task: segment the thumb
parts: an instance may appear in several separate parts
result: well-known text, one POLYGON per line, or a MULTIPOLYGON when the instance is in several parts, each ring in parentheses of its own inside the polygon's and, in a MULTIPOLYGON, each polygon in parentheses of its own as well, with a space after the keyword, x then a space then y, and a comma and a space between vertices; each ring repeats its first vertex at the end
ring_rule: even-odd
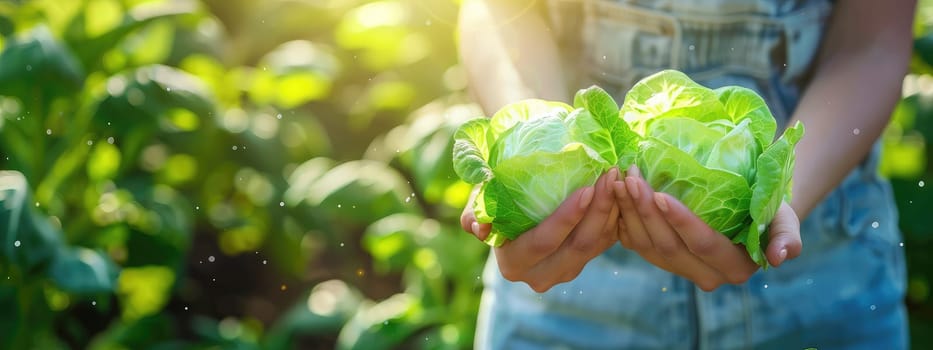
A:
POLYGON ((791 207, 786 203, 782 203, 777 212, 770 226, 769 235, 770 239, 768 245, 766 255, 770 264, 775 267, 780 266, 783 262, 798 257, 802 250, 802 242, 800 232, 800 225, 798 217, 791 207))

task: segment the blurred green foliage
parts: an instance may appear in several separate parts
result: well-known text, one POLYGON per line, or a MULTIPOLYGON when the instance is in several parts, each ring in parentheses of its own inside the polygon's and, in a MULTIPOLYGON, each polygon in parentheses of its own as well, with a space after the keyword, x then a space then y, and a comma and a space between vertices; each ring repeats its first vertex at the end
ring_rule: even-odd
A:
MULTIPOLYGON (((450 164, 451 133, 459 123, 481 113, 464 94, 466 82, 453 46, 457 1, 389 0, 316 1, 312 0, 0 0, 0 225, 0 348, 404 348, 472 348, 486 247, 459 231, 458 216, 471 188, 456 178, 450 164)), ((910 269, 909 304, 916 348, 933 347, 931 336, 919 331, 933 326, 930 284, 933 279, 933 235, 922 219, 933 203, 928 187, 933 123, 933 8, 924 1, 918 14, 915 61, 892 124, 885 133, 882 170, 895 184, 910 269)))

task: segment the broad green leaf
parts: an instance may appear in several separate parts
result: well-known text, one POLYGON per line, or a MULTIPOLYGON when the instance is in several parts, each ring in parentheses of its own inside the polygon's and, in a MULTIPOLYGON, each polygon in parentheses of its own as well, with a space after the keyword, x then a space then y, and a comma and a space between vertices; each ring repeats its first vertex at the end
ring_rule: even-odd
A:
POLYGON ((359 309, 363 299, 363 294, 350 284, 340 280, 327 280, 314 286, 306 297, 299 299, 291 308, 275 321, 263 338, 264 348, 273 349, 284 349, 294 344, 297 340, 305 336, 319 336, 339 333, 341 329, 359 309))
POLYGON ((499 135, 492 147, 488 163, 495 169, 499 168, 499 163, 511 159, 516 156, 527 155, 537 152, 546 152, 553 153, 558 152, 572 140, 570 133, 562 118, 552 114, 548 114, 517 124, 504 133, 499 135))
POLYGON ((472 184, 478 184, 491 179, 493 175, 492 169, 489 164, 490 150, 494 140, 490 128, 489 120, 484 118, 479 118, 470 121, 464 124, 458 129, 454 135, 453 156, 453 167, 458 176, 465 181, 472 184))
POLYGON ((581 90, 576 94, 574 101, 575 107, 584 109, 587 113, 573 112, 566 120, 576 140, 583 142, 599 152, 608 162, 613 163, 622 168, 626 168, 634 161, 637 150, 637 144, 639 137, 619 115, 619 108, 611 96, 599 87, 594 86, 587 89, 581 90), (595 128, 589 121, 591 118, 600 129, 595 128), (572 118, 575 113, 576 117, 572 118))
POLYGON ((731 238, 744 226, 747 216, 751 192, 745 180, 737 174, 716 169, 705 168, 692 157, 678 149, 660 141, 649 139, 641 143, 641 153, 638 160, 638 165, 647 181, 655 191, 667 193, 678 199, 712 228, 731 238))
POLYGON ((129 73, 112 77, 107 81, 108 93, 99 104, 95 120, 101 128, 112 128, 125 133, 132 129, 148 126, 147 131, 157 125, 159 118, 168 118, 179 109, 188 110, 198 117, 206 119, 215 112, 214 102, 205 84, 195 76, 168 66, 154 65, 137 69, 129 73))
POLYGON ((701 164, 706 164, 710 154, 716 142, 725 136, 727 133, 718 129, 711 128, 706 124, 690 118, 682 117, 669 117, 656 120, 649 126, 646 134, 650 138, 662 141, 688 154, 701 164))
POLYGON ((43 91, 46 98, 77 93, 84 84, 85 74, 79 63, 69 49, 55 39, 46 27, 40 26, 8 43, 0 54, 0 95, 15 96, 27 101, 33 101, 44 96, 36 94, 43 91))
POLYGON ((116 48, 128 35, 154 21, 195 12, 196 4, 192 1, 184 1, 161 2, 137 5, 124 14, 118 25, 99 35, 91 35, 84 30, 85 23, 94 20, 89 18, 87 13, 82 12, 72 20, 66 33, 65 40, 69 45, 83 64, 89 70, 95 70, 99 67, 106 52, 116 48))
POLYGON ((516 238, 521 234, 534 227, 538 223, 521 209, 515 199, 513 192, 498 179, 494 178, 485 184, 478 196, 474 205, 475 215, 479 223, 493 223, 490 233, 485 242, 490 245, 496 247, 500 246, 507 240, 516 238))
POLYGON ((729 86, 717 89, 715 91, 723 105, 727 114, 731 117, 734 124, 739 124, 742 120, 749 119, 750 123, 749 127, 758 142, 760 149, 764 149, 773 142, 776 129, 776 122, 767 105, 763 99, 751 89, 737 86, 729 86))
POLYGON ((342 328, 338 337, 336 347, 338 349, 368 349, 376 350, 397 348, 406 339, 422 328, 436 321, 440 315, 427 313, 420 299, 410 294, 401 292, 377 303, 369 302, 363 302, 356 314, 342 328))
MULTIPOLYGON (((750 231, 750 240, 753 232, 759 236, 767 231, 767 225, 769 225, 789 189, 793 173, 795 157, 793 148, 803 135, 804 131, 803 125, 799 121, 793 126, 785 130, 784 134, 760 155, 757 161, 757 170, 756 181, 752 188, 752 195, 750 205, 750 215, 753 220, 752 227, 755 231, 750 231)), ((761 247, 753 247, 747 246, 749 252, 761 250, 761 247)))
MULTIPOLYGON (((497 220, 509 220, 510 213, 505 211, 517 210, 535 222, 539 222, 550 215, 571 193, 583 187, 592 185, 603 171, 607 170, 612 165, 601 159, 593 150, 580 143, 571 143, 557 152, 541 151, 504 160, 494 168, 495 175, 506 191, 512 198, 515 206, 499 204, 495 213, 496 219, 493 223, 493 227, 497 226, 497 220)), ((512 238, 525 231, 516 232, 499 227, 507 237, 512 238)), ((487 189, 487 208, 489 200, 490 189, 487 189)), ((520 227, 525 230, 532 227, 520 227)))
POLYGON ((29 193, 28 184, 25 178, 21 173, 13 171, 0 171, 0 245, 0 255, 3 259, 28 271, 37 272, 33 270, 54 259, 64 246, 60 232, 52 226, 48 219, 34 211, 34 201, 29 193))
POLYGON ((727 118, 726 113, 715 92, 694 82, 683 73, 671 70, 665 70, 645 78, 634 85, 627 94, 620 112, 623 118, 632 125, 636 132, 643 134, 646 126, 651 120, 663 117, 679 116, 691 118, 704 122, 727 118))
POLYGON ((558 116, 561 120, 574 109, 565 103, 548 101, 536 99, 529 99, 510 104, 499 109, 492 117, 490 121, 490 126, 494 137, 498 137, 518 123, 548 115, 558 116))
POLYGON ((375 266, 380 272, 400 271, 410 264, 414 252, 418 247, 416 243, 416 234, 426 222, 425 218, 419 215, 400 213, 383 218, 373 223, 367 227, 362 240, 363 247, 373 256, 375 266))
POLYGON ((84 248, 71 248, 60 251, 53 260, 49 268, 49 275, 59 288, 68 292, 81 294, 104 293, 111 292, 114 288, 119 271, 116 265, 111 261, 109 257, 99 252, 84 248))
POLYGON ((738 125, 722 138, 716 141, 705 164, 706 168, 725 170, 740 175, 746 180, 748 184, 752 184, 755 178, 756 161, 761 151, 750 129, 751 120, 745 119, 738 123, 738 125))
POLYGON ((581 108, 589 111, 600 124, 605 125, 614 125, 614 120, 619 119, 619 107, 611 96, 604 90, 595 85, 588 88, 579 90, 575 95, 573 103, 575 108, 581 108))
POLYGON ((577 109, 570 113, 566 120, 567 126, 573 140, 583 143, 599 153, 602 159, 610 163, 616 163, 619 158, 616 151, 613 138, 609 130, 600 125, 589 111, 582 109, 577 109))
POLYGON ((412 199, 414 192, 398 171, 381 162, 357 160, 341 164, 328 171, 315 180, 305 194, 304 200, 311 206, 319 207, 332 218, 366 225, 374 220, 396 213, 409 212, 420 212, 420 207, 412 199))

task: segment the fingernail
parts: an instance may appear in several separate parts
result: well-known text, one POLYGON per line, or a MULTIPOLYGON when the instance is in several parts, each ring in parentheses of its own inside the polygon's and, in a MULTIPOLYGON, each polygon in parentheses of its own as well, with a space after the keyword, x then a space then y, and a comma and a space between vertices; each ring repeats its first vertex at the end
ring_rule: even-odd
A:
POLYGON ((779 261, 781 262, 785 261, 786 258, 788 253, 786 248, 782 248, 779 253, 779 261))
POLYGON ((627 175, 630 176, 637 177, 635 178, 641 177, 640 171, 636 165, 635 164, 631 164, 627 171, 627 175))
POLYGON ((579 203, 580 208, 584 209, 588 207, 593 198, 593 187, 586 187, 581 194, 581 197, 579 203))
POLYGON ((630 195, 634 200, 638 200, 640 195, 638 187, 637 180, 630 175, 625 179, 626 187, 626 188, 630 195))
POLYGON ((662 212, 667 212, 669 208, 666 200, 663 196, 663 195, 659 193, 655 193, 654 196, 655 203, 662 212))
POLYGON ((471 226, 471 230, 474 235, 476 235, 478 234, 480 230, 480 226, 479 223, 474 221, 471 226))
POLYGON ((607 175, 606 182, 607 185, 606 188, 607 193, 612 193, 613 191, 613 186, 607 184, 611 184, 617 180, 618 176, 618 169, 614 167, 609 170, 609 171, 607 175))

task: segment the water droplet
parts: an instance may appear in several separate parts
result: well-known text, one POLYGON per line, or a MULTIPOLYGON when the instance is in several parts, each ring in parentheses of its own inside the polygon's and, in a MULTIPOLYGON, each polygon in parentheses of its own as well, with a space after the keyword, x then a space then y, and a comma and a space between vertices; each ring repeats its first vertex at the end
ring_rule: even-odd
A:
POLYGON ((807 286, 808 285, 812 285, 813 283, 813 279, 808 278, 806 281, 807 286))
POLYGON ((19 247, 21 246, 21 242, 20 240, 16 240, 15 242, 14 240, 14 247, 19 247))
POLYGON ((692 51, 695 50, 695 46, 691 44, 691 45, 688 46, 688 50, 692 51))
POLYGON ((859 135, 860 133, 860 129, 856 128, 852 130, 852 133, 855 135, 859 135))
POLYGON ((406 197, 405 202, 407 203, 411 201, 411 197, 406 197))
POLYGON ((619 272, 618 271, 614 271, 613 274, 616 276, 618 276, 619 272))
POLYGON ((766 290, 768 288, 768 284, 764 284, 763 286, 766 290))
POLYGON ((903 241, 902 243, 901 241, 899 244, 900 247, 903 247, 904 245, 903 241))
POLYGON ((47 129, 46 132, 47 135, 51 135, 52 133, 51 129, 47 129))
POLYGON ((93 145, 93 141, 92 140, 88 140, 87 143, 88 147, 89 146, 93 145))
POLYGON ((166 90, 167 92, 171 92, 171 88, 169 87, 167 87, 166 90))
POLYGON ((196 206, 196 210, 199 210, 201 208, 198 206, 196 206))
POLYGON ((925 186, 925 182, 922 180, 920 180, 918 184, 919 187, 923 187, 925 186))
POLYGON ((342 204, 337 204, 337 208, 341 208, 342 206, 342 204))
POLYGON ((358 277, 363 277, 365 274, 365 270, 361 268, 357 269, 356 273, 358 277))
POLYGON ((215 282, 216 282, 216 278, 212 278, 212 281, 215 282))
POLYGON ((340 247, 344 247, 345 244, 342 242, 340 243, 340 247))
POLYGON ((110 144, 114 144, 115 140, 113 137, 108 137, 107 142, 110 144))
POLYGON ((233 147, 232 145, 232 150, 236 151, 238 148, 235 144, 233 147))
POLYGON ((280 113, 279 112, 276 116, 276 118, 281 120, 282 118, 282 114, 280 113))
POLYGON ((92 306, 96 306, 96 301, 93 301, 91 302, 92 306))
POLYGON ((667 287, 662 287, 661 289, 662 293, 665 292, 667 292, 667 287))
POLYGON ((870 304, 870 310, 874 311, 875 309, 876 311, 876 305, 872 304, 871 306, 870 304))
POLYGON ((566 295, 567 293, 565 289, 562 293, 562 294, 566 295))
POLYGON ((39 201, 38 203, 37 201, 35 204, 35 207, 39 207, 40 205, 39 201))
POLYGON ((185 310, 187 311, 189 309, 188 306, 185 306, 184 309, 185 310))
POLYGON ((267 263, 267 260, 263 260, 262 263, 264 265, 268 264, 267 263))
POLYGON ((729 51, 734 51, 734 47, 733 47, 729 49, 731 50, 729 51))
POLYGON ((581 291, 580 289, 578 294, 582 295, 583 293, 582 289, 581 291))
POLYGON ((877 229, 879 226, 879 222, 875 221, 874 220, 871 224, 871 227, 875 229, 877 229))
POLYGON ((432 23, 433 22, 429 19, 425 21, 425 25, 428 26, 430 26, 432 23))
POLYGON ((26 70, 29 71, 33 70, 32 69, 32 66, 27 64, 26 66, 26 70))
POLYGON ((602 58, 603 60, 607 60, 607 56, 605 55, 603 55, 602 58))
POLYGON ((212 263, 215 262, 215 257, 212 255, 208 257, 208 261, 212 263))
POLYGON ((387 320, 383 322, 383 325, 388 325, 389 321, 388 323, 388 320, 387 320))
POLYGON ((282 284, 280 288, 281 291, 285 291, 287 288, 288 287, 284 284, 282 284))
POLYGON ((285 203, 282 201, 280 201, 279 205, 280 207, 284 207, 285 203))

